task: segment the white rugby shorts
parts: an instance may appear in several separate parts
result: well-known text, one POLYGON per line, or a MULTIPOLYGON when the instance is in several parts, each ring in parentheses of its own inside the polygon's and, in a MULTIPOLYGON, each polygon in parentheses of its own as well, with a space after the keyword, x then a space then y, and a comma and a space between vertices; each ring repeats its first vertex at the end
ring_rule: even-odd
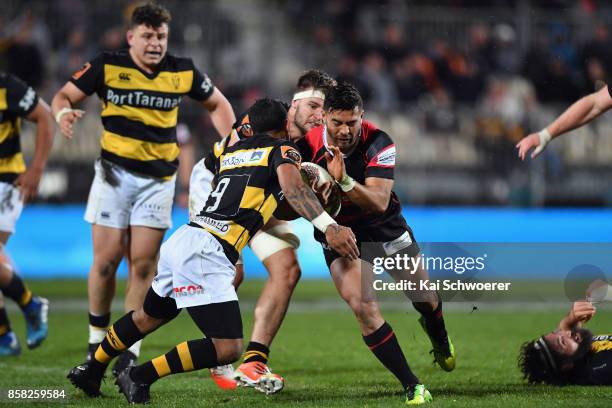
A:
POLYGON ((175 299, 178 308, 183 308, 238 300, 233 284, 236 272, 235 268, 226 256, 219 242, 207 231, 201 228, 184 225, 175 231, 161 247, 157 273, 152 283, 153 290, 161 297, 171 297, 175 299))
POLYGON ((15 232, 15 226, 23 208, 23 202, 20 196, 20 193, 17 187, 12 184, 4 182, 0 182, 0 231, 12 234, 15 232))
POLYGON ((95 164, 95 176, 90 191, 84 218, 88 223, 114 228, 125 229, 129 226, 142 226, 160 229, 167 229, 172 227, 171 213, 175 187, 176 175, 167 180, 138 175, 131 172, 118 165, 110 164, 110 168, 118 183, 117 187, 111 185, 105 180, 104 169, 98 159, 95 164))

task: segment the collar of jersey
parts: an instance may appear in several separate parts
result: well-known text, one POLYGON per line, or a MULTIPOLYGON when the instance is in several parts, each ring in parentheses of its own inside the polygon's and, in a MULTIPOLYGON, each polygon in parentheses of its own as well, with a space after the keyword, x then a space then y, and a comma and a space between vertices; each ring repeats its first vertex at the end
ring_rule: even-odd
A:
POLYGON ((155 79, 158 76, 166 62, 168 54, 166 50, 166 54, 164 57, 156 67, 153 73, 151 74, 148 73, 138 66, 132 57, 130 53, 128 47, 127 51, 127 55, 128 59, 129 60, 131 65, 140 72, 146 77, 151 80, 155 79))

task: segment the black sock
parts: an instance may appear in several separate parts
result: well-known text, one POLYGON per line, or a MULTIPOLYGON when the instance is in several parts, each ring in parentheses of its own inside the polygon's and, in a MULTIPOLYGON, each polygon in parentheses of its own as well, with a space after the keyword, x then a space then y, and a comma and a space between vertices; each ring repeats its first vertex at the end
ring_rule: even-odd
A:
POLYGON ((9 322, 8 316, 6 312, 6 308, 1 306, 0 311, 0 336, 5 334, 11 331, 10 320, 9 322))
POLYGON ((247 363, 257 361, 267 364, 268 359, 270 351, 268 347, 263 344, 256 342, 251 341, 248 345, 244 354, 243 355, 243 363, 247 363))
POLYGON ((142 339, 145 335, 139 331, 132 318, 133 310, 119 319, 109 328, 105 338, 100 344, 97 349, 92 360, 92 365, 104 371, 112 359, 116 357, 136 342, 142 339))
POLYGON ((27 289, 22 280, 14 271, 11 280, 5 287, 1 287, 0 289, 5 296, 13 300, 23 309, 28 306, 32 299, 32 295, 31 291, 27 289))
POLYGON ((384 366, 395 375, 405 389, 411 385, 420 383, 419 380, 411 370, 394 333, 390 325, 386 321, 381 327, 374 332, 368 335, 362 337, 365 343, 384 366))
POLYGON ((88 316, 90 325, 98 328, 102 328, 106 329, 110 324, 111 313, 104 314, 99 316, 89 313, 88 316))
POLYGON ((205 338, 183 342, 165 354, 155 358, 136 367, 130 373, 131 377, 134 381, 147 384, 151 384, 160 378, 172 374, 187 372, 207 368, 215 367, 219 365, 215 347, 211 339, 205 338))
POLYGON ((425 321, 425 326, 428 334, 439 342, 445 342, 447 338, 447 333, 443 316, 442 307, 442 300, 439 299, 437 309, 432 309, 429 303, 412 302, 414 307, 423 317, 425 321))

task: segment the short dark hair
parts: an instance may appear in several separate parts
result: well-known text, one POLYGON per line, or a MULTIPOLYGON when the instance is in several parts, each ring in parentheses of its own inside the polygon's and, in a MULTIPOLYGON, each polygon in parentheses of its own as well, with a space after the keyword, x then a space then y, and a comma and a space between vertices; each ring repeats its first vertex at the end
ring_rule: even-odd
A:
POLYGON ((340 82, 329 90, 325 98, 324 107, 325 110, 348 110, 352 111, 356 106, 359 110, 363 110, 363 102, 359 93, 355 87, 349 83, 345 82, 340 82))
POLYGON ((142 25, 156 29, 160 27, 163 23, 169 24, 171 20, 171 14, 165 7, 153 2, 149 2, 138 6, 134 10, 131 17, 131 27, 142 25))
POLYGON ((320 70, 316 69, 311 69, 304 72, 298 79, 296 86, 296 91, 301 91, 309 89, 321 90, 325 94, 329 89, 337 84, 336 80, 326 73, 320 70))
POLYGON ((248 110, 249 123, 255 134, 262 133, 279 131, 286 128, 287 110, 282 102, 280 101, 268 98, 263 98, 257 100, 248 110))

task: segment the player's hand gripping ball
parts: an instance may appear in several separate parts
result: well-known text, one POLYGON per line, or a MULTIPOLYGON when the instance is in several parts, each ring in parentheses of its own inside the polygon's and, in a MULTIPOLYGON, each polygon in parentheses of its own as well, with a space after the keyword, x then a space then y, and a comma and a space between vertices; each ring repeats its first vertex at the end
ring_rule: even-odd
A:
MULTIPOLYGON (((308 162, 302 162, 300 171, 304 182, 312 188, 324 209, 334 218, 340 212, 341 206, 341 191, 332 176, 322 167, 314 163, 308 162)), ((294 211, 285 199, 279 206, 275 212, 274 216, 279 219, 286 220, 292 220, 300 217, 294 211)))

